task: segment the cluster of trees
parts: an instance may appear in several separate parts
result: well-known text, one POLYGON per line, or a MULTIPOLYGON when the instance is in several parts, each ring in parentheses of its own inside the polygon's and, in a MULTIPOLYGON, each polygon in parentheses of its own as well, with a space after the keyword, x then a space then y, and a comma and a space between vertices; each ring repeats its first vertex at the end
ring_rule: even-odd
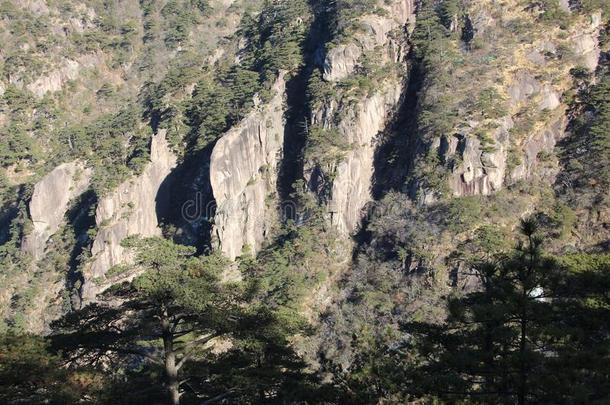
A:
POLYGON ((115 187, 130 174, 139 173, 148 161, 149 156, 150 128, 141 126, 141 118, 142 112, 137 104, 131 103, 117 112, 104 115, 87 125, 75 125, 58 129, 55 140, 55 148, 58 152, 53 160, 62 159, 86 158, 95 168, 93 187, 99 195, 115 187))
MULTIPOLYGON (((354 402, 365 403, 423 401, 433 403, 504 403, 508 404, 553 403, 606 403, 610 397, 608 359, 610 355, 608 290, 610 279, 610 257, 606 254, 589 254, 581 253, 555 257, 543 252, 544 239, 535 220, 524 220, 521 226, 521 235, 515 249, 502 249, 497 234, 488 230, 480 232, 463 259, 468 261, 468 276, 476 279, 478 287, 465 294, 451 294, 447 301, 447 314, 444 320, 417 320, 400 317, 396 307, 390 317, 380 324, 377 337, 363 328, 347 345, 356 351, 347 370, 330 361, 326 366, 354 402), (388 322, 399 319, 398 331, 392 330, 388 322)), ((355 303, 364 298, 365 289, 362 285, 355 291, 361 298, 352 295, 348 302, 355 303)), ((383 311, 379 306, 383 301, 371 302, 368 311, 383 311)), ((375 284, 384 285, 379 279, 375 284)))
POLYGON ((194 55, 182 52, 174 65, 159 83, 149 83, 140 94, 146 117, 150 119, 153 128, 162 127, 168 128, 171 136, 183 137, 187 147, 187 153, 196 152, 213 143, 232 126, 239 122, 253 107, 253 95, 258 94, 263 102, 269 98, 271 86, 281 70, 293 74, 303 64, 303 48, 311 17, 309 6, 306 1, 264 2, 259 14, 246 13, 243 17, 235 40, 243 38, 246 46, 239 50, 238 63, 223 57, 214 67, 201 69, 202 61, 194 55), (196 83, 191 98, 183 102, 167 102, 176 94, 184 91, 185 85, 196 83), (172 133, 178 126, 183 131, 177 135, 172 133))
POLYGON ((159 238, 128 238, 123 245, 135 250, 135 262, 131 269, 136 275, 133 281, 118 285, 103 293, 95 303, 69 314, 52 324, 53 333, 46 339, 29 336, 6 335, 2 340, 0 350, 2 385, 0 396, 6 403, 72 403, 82 401, 86 403, 214 403, 222 401, 256 403, 284 403, 310 399, 315 387, 320 387, 315 376, 306 372, 304 362, 289 345, 292 336, 309 333, 305 322, 291 310, 279 308, 273 310, 254 299, 258 289, 255 282, 223 281, 228 262, 218 255, 195 257, 193 248, 174 244, 159 238))
MULTIPOLYGON (((397 301, 408 302, 426 285, 413 282, 415 274, 406 278, 390 266, 370 264, 347 300, 354 308, 367 301, 368 309, 346 324, 334 320, 336 328, 347 328, 352 337, 337 344, 350 352, 348 358, 328 350, 320 353, 321 372, 310 371, 306 362, 294 349, 294 337, 309 335, 313 330, 292 306, 299 298, 290 282, 283 285, 272 277, 284 277, 276 270, 266 274, 254 259, 242 259, 243 280, 223 280, 229 263, 219 255, 195 256, 194 249, 157 238, 128 238, 124 246, 134 249, 133 279, 104 292, 97 302, 70 313, 53 323, 53 332, 47 338, 8 334, 0 338, 0 399, 5 403, 173 403, 371 403, 420 401, 440 403, 605 403, 610 397, 608 359, 610 355, 609 311, 610 255, 578 253, 555 257, 543 251, 544 239, 535 220, 523 220, 519 242, 511 249, 494 230, 484 228, 460 249, 469 276, 477 281, 475 288, 448 296, 445 316, 421 321, 412 313, 402 317, 392 307, 397 301), (384 312, 391 316, 377 319, 384 312)), ((413 267, 403 262, 403 271, 410 272, 413 267)))
POLYGON ((266 2, 260 14, 253 16, 247 16, 242 23, 241 33, 248 42, 243 55, 243 63, 252 70, 260 72, 262 77, 263 81, 272 81, 280 70, 293 72, 303 64, 303 45, 309 30, 312 14, 309 3, 303 0, 288 1, 266 2))

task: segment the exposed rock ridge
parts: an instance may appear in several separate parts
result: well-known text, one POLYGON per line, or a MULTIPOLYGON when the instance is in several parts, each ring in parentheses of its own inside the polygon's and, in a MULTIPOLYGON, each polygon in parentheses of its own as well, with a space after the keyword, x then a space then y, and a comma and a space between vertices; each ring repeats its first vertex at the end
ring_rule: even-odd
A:
MULTIPOLYGON (((374 155, 377 144, 376 137, 384 128, 389 118, 399 101, 401 94, 401 86, 396 81, 390 80, 378 92, 362 100, 353 109, 346 106, 338 107, 346 109, 344 116, 337 126, 338 131, 350 146, 349 150, 334 170, 335 173, 327 206, 327 210, 330 222, 334 225, 341 234, 347 236, 356 230, 360 224, 362 216, 362 210, 367 203, 372 200, 372 185, 374 169, 374 155)), ((333 125, 326 118, 333 115, 327 110, 319 110, 312 120, 314 125, 319 123, 325 126, 333 125)))
POLYGON ((161 235, 161 231, 158 225, 157 210, 163 206, 164 200, 167 196, 159 192, 161 185, 176 164, 176 158, 172 152, 166 139, 166 130, 161 130, 152 136, 150 162, 140 175, 124 182, 113 192, 100 200, 96 212, 96 223, 98 231, 92 246, 92 262, 86 271, 82 293, 83 301, 93 300, 96 294, 113 284, 104 279, 106 272, 113 266, 126 263, 131 259, 130 255, 120 244, 123 239, 131 235, 138 235, 145 237, 161 235))
POLYGON ((30 254, 37 260, 42 258, 47 240, 60 228, 71 201, 85 191, 88 186, 91 175, 91 169, 85 167, 83 163, 79 161, 68 162, 58 166, 45 176, 35 185, 34 190, 29 206, 30 217, 33 224, 33 229, 23 242, 22 249, 30 254))
MULTIPOLYGON (((361 221, 364 206, 372 199, 372 186, 374 170, 374 158, 377 145, 376 137, 385 128, 398 104, 402 93, 402 72, 396 75, 396 69, 390 69, 391 73, 375 79, 377 88, 355 102, 347 97, 339 101, 331 100, 312 112, 311 122, 313 126, 337 130, 342 141, 350 147, 335 167, 325 167, 321 168, 331 180, 328 195, 321 198, 326 206, 328 219, 342 235, 347 236, 356 231, 361 221)), ((384 15, 368 14, 359 18, 358 23, 361 29, 351 37, 328 51, 324 63, 324 80, 334 82, 344 79, 350 76, 361 61, 361 57, 371 51, 375 52, 375 63, 382 66, 399 62, 405 59, 405 49, 404 32, 407 28, 407 24, 414 21, 415 4, 410 0, 401 0, 392 2, 380 2, 379 7, 385 10, 384 15)), ((316 168, 308 167, 305 171, 310 188, 321 197, 321 191, 316 184, 316 168)))
POLYGON ((461 165, 453 169, 449 181, 454 196, 481 194, 486 195, 498 190, 502 187, 506 171, 506 159, 509 147, 509 131, 513 126, 513 120, 506 116, 500 123, 493 135, 495 143, 493 147, 489 149, 485 148, 477 137, 461 134, 441 138, 441 152, 445 160, 450 159, 457 151, 462 161, 461 165))
POLYGON ((349 76, 354 70, 358 63, 359 58, 366 52, 379 48, 383 49, 383 56, 389 60, 398 61, 400 52, 400 45, 393 40, 391 32, 402 27, 408 22, 414 20, 415 7, 413 0, 396 0, 390 3, 385 2, 380 6, 387 12, 385 16, 370 14, 360 17, 358 23, 360 28, 349 41, 337 45, 328 51, 325 58, 323 79, 329 81, 339 81, 349 76))
MULTIPOLYGON (((574 58, 571 62, 562 64, 561 69, 556 71, 553 81, 543 79, 548 68, 543 52, 551 56, 557 52, 556 39, 547 35, 543 39, 536 41, 526 50, 517 50, 515 59, 521 61, 520 52, 526 52, 527 63, 523 66, 517 63, 505 74, 508 79, 505 83, 505 95, 510 111, 509 115, 496 120, 492 124, 496 128, 490 133, 492 144, 485 145, 473 134, 481 123, 477 122, 470 123, 464 128, 458 129, 454 135, 440 137, 432 146, 438 150, 442 160, 446 162, 455 157, 456 163, 450 169, 448 184, 452 196, 486 195, 496 192, 506 185, 535 175, 539 177, 553 177, 557 170, 546 170, 547 163, 542 160, 552 153, 557 141, 564 136, 567 123, 566 106, 561 100, 563 93, 572 87, 569 72, 571 66, 582 66, 592 71, 596 68, 600 52, 598 42, 601 20, 600 15, 596 12, 585 25, 575 29, 567 41, 571 45, 574 52, 574 58), (540 117, 531 130, 523 137, 515 137, 511 131, 518 116, 528 108, 540 116, 547 114, 549 118, 544 120, 540 117), (509 152, 517 162, 509 167, 509 152)), ((434 197, 428 193, 422 193, 424 203, 434 201, 434 197)))
POLYGON ((281 161, 284 132, 284 100, 286 83, 281 73, 272 89, 274 96, 268 104, 257 107, 238 125, 225 134, 215 145, 210 160, 210 178, 216 205, 213 233, 215 244, 228 258, 235 259, 241 252, 246 245, 254 251, 259 249, 270 230, 277 212, 275 205, 269 201, 275 199, 278 165, 281 161))

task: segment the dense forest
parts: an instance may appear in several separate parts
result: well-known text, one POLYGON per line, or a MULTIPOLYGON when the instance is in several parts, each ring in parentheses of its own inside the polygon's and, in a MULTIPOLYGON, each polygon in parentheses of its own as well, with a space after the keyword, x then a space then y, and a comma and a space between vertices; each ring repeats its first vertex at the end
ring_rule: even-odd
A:
POLYGON ((610 397, 610 2, 595 0, 0 0, 0 403, 13 404, 606 404, 610 397))

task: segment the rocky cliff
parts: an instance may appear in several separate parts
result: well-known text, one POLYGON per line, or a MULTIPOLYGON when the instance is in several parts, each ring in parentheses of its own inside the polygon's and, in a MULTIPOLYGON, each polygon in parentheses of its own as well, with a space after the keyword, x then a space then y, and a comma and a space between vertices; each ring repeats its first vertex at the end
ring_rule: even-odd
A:
POLYGON ((331 164, 315 168, 310 161, 306 163, 306 177, 311 187, 325 203, 330 222, 345 236, 354 232, 360 224, 363 208, 372 198, 371 192, 374 168, 374 155, 378 145, 377 137, 389 122, 402 94, 404 79, 401 67, 407 52, 405 38, 408 23, 414 22, 414 3, 408 0, 385 2, 379 6, 386 11, 379 14, 366 14, 358 18, 357 23, 360 28, 354 36, 332 45, 325 58, 323 79, 336 88, 338 97, 324 103, 313 111, 311 119, 312 127, 319 127, 325 130, 337 131, 337 136, 346 147, 340 158, 331 164), (372 74, 374 83, 371 90, 354 98, 344 83, 363 69, 363 63, 373 63, 378 73, 372 74), (326 186, 329 195, 321 196, 322 191, 318 186, 319 168, 331 184, 326 186), (365 62, 368 57, 373 62, 365 62))
POLYGON ((162 210, 168 196, 160 192, 160 188, 176 163, 176 159, 167 142, 165 130, 161 130, 153 136, 151 142, 150 162, 140 175, 123 183, 114 191, 110 194, 101 198, 96 211, 95 219, 98 230, 91 250, 92 260, 85 273, 85 282, 82 288, 82 296, 85 301, 92 300, 98 292, 102 291, 113 283, 104 276, 112 266, 123 264, 129 261, 130 256, 120 244, 123 239, 131 235, 139 235, 143 237, 160 235, 161 231, 158 225, 157 212, 162 210))
MULTIPOLYGON (((568 121, 565 94, 573 88, 571 68, 582 68, 593 71, 597 65, 600 53, 598 38, 601 26, 599 12, 591 15, 574 17, 574 23, 563 32, 549 31, 518 40, 514 47, 491 49, 479 44, 468 52, 461 51, 461 65, 449 68, 457 78, 452 83, 442 85, 453 89, 452 94, 443 97, 445 104, 442 109, 456 112, 460 118, 454 121, 450 118, 446 120, 452 127, 442 136, 435 135, 421 153, 429 160, 431 156, 437 155, 448 170, 446 181, 448 194, 456 197, 472 195, 489 195, 508 185, 534 176, 552 181, 559 168, 557 160, 552 157, 555 145, 564 135, 568 121), (492 75, 488 71, 476 78, 477 61, 491 57, 495 67, 492 75), (472 82, 460 82, 460 78, 477 82, 477 94, 463 95, 461 88, 472 82), (462 113, 471 108, 468 118, 462 113)), ((506 24, 516 19, 525 20, 532 18, 525 10, 502 16, 483 11, 472 4, 471 16, 476 22, 473 35, 476 40, 487 40, 491 31, 497 37, 511 37, 506 24)), ((428 97, 437 98, 437 84, 431 84, 425 91, 420 103, 420 109, 432 109, 426 105, 428 97)), ((419 200, 428 203, 437 200, 438 195, 424 188, 419 190, 419 200)), ((440 71, 431 80, 439 80, 440 71)))
MULTIPOLYGON (((371 191, 374 168, 374 157, 377 144, 376 137, 384 128, 401 96, 401 87, 397 81, 389 81, 374 94, 360 101, 353 108, 341 106, 347 110, 337 126, 340 136, 350 145, 349 149, 334 169, 334 176, 326 208, 331 222, 341 234, 347 236, 356 230, 360 224, 363 215, 362 210, 367 203, 372 200, 371 191)), ((313 124, 331 125, 322 118, 333 114, 327 109, 317 113, 312 120, 313 124)))
POLYGON ((33 225, 31 233, 27 235, 22 245, 22 249, 32 255, 36 260, 42 258, 47 240, 60 228, 71 201, 84 192, 89 183, 91 175, 91 169, 85 167, 79 160, 59 165, 39 181, 35 186, 29 206, 30 217, 33 225))
POLYGON ((379 14, 366 14, 357 20, 358 29, 355 34, 347 40, 343 40, 338 44, 334 44, 327 52, 324 62, 324 79, 328 81, 339 81, 349 76, 358 65, 360 57, 369 51, 376 49, 382 49, 383 58, 397 60, 400 52, 400 42, 396 42, 392 32, 397 29, 402 30, 408 22, 413 23, 415 18, 415 6, 413 0, 394 0, 384 2, 380 6, 384 12, 379 14))
POLYGON ((210 160, 210 177, 212 189, 216 204, 213 232, 216 246, 231 260, 238 256, 247 245, 255 253, 268 235, 277 217, 277 206, 276 191, 278 165, 281 160, 284 136, 284 111, 285 82, 282 73, 272 88, 273 96, 268 103, 258 106, 237 126, 224 135, 215 145, 210 160))

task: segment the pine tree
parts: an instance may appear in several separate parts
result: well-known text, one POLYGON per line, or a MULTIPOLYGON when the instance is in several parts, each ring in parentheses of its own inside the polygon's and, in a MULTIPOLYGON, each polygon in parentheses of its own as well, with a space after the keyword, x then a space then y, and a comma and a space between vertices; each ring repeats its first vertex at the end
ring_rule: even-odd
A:
POLYGON ((541 250, 542 240, 536 233, 537 229, 535 222, 526 219, 521 226, 524 240, 519 243, 513 254, 497 259, 474 263, 471 270, 480 282, 480 289, 465 296, 449 299, 447 324, 439 325, 416 323, 404 324, 404 330, 413 336, 422 361, 412 374, 414 390, 422 394, 433 394, 441 398, 454 400, 467 398, 476 403, 514 403, 523 404, 535 402, 540 394, 539 380, 544 373, 545 360, 549 354, 546 350, 547 344, 547 328, 553 316, 553 303, 545 297, 549 283, 555 279, 556 268, 552 260, 544 257, 541 250))
POLYGON ((66 353, 68 362, 77 368, 87 364, 116 370, 127 376, 122 383, 110 387, 112 403, 131 403, 127 381, 131 379, 141 388, 137 391, 138 402, 145 398, 157 398, 164 392, 169 404, 179 404, 184 394, 191 398, 208 398, 213 402, 228 398, 261 403, 279 402, 297 395, 312 396, 319 385, 314 376, 304 373, 306 365, 291 347, 290 336, 307 331, 305 321, 290 310, 273 311, 252 300, 256 293, 255 283, 221 281, 228 262, 220 255, 194 257, 194 248, 178 245, 161 238, 132 238, 125 239, 124 246, 135 249, 135 264, 121 269, 125 276, 136 275, 135 279, 112 288, 98 297, 98 302, 68 315, 53 324, 55 348, 66 353))
POLYGON ((137 249, 135 269, 144 272, 129 283, 124 283, 103 294, 97 303, 89 305, 82 310, 68 315, 54 324, 56 345, 71 352, 71 360, 99 364, 106 362, 124 364, 130 358, 155 364, 162 368, 164 376, 164 388, 172 404, 179 404, 182 393, 180 377, 181 370, 195 355, 202 356, 211 351, 210 342, 221 337, 227 337, 239 328, 239 321, 250 315, 242 306, 244 300, 243 289, 233 283, 221 283, 220 278, 226 262, 220 256, 193 257, 194 249, 157 238, 149 238, 141 240, 130 238, 125 245, 137 249))

